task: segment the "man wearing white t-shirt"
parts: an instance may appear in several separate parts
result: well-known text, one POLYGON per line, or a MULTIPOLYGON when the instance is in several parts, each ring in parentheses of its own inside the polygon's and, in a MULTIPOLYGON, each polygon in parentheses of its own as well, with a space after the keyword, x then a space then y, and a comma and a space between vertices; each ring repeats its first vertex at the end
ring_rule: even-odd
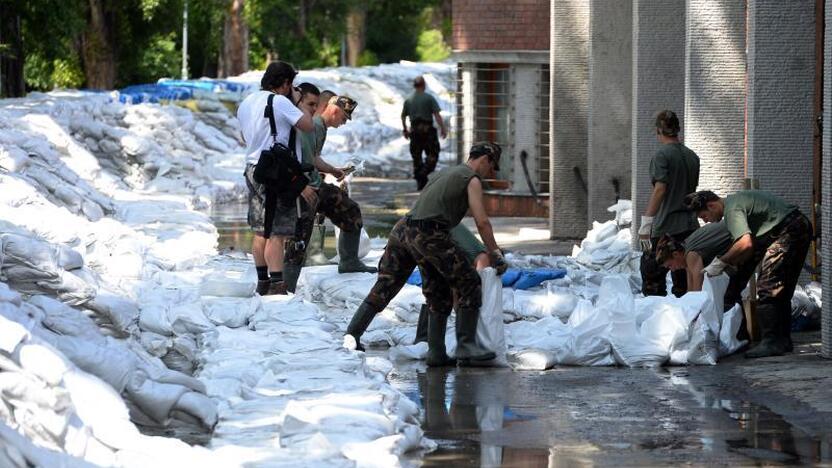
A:
MULTIPOLYGON (((286 287, 283 281, 284 240, 293 235, 297 218, 296 204, 278 201, 269 238, 265 239, 265 187, 253 179, 254 168, 262 151, 268 149, 274 144, 268 118, 265 114, 269 96, 274 93, 273 106, 277 134, 276 141, 288 147, 292 128, 305 132, 313 131, 312 114, 295 106, 300 99, 300 93, 293 88, 292 84, 297 72, 289 63, 278 61, 269 64, 261 80, 261 90, 246 97, 239 107, 237 114, 246 148, 246 160, 245 177, 249 193, 248 222, 255 234, 252 243, 252 250, 258 277, 257 292, 262 295, 277 294, 286 294, 286 287)), ((307 186, 301 194, 311 205, 317 197, 314 188, 307 186)), ((301 155, 301 137, 296 133, 294 152, 300 161, 301 155)))

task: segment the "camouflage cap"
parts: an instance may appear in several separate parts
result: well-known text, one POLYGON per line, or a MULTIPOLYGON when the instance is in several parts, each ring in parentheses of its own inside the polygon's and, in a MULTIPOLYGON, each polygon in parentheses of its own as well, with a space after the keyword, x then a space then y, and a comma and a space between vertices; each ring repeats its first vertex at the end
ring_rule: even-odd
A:
POLYGON ((491 142, 478 142, 472 146, 468 156, 473 157, 477 157, 487 155, 492 162, 493 160, 495 171, 500 171, 499 164, 501 153, 501 148, 497 143, 491 142))
POLYGON ((330 99, 329 104, 334 105, 342 109, 346 114, 348 119, 351 120, 351 116, 353 111, 357 105, 357 102, 351 98, 347 96, 334 96, 330 99))

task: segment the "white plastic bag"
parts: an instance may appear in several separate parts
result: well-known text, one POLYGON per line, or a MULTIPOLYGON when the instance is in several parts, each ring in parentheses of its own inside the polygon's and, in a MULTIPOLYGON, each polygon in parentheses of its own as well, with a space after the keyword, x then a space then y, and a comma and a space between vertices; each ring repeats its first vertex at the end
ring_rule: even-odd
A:
POLYGON ((479 271, 482 288, 482 302, 476 336, 478 344, 496 353, 496 363, 501 366, 507 366, 505 335, 502 308, 502 281, 497 275, 495 269, 489 267, 479 271))

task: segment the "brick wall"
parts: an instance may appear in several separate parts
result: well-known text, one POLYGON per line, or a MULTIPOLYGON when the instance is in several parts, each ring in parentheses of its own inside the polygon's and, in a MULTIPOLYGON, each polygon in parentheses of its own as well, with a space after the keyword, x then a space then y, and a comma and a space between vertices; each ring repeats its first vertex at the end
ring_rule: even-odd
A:
POLYGON ((537 0, 454 0, 452 13, 453 23, 453 49, 459 51, 488 50, 549 50, 549 2, 537 0))

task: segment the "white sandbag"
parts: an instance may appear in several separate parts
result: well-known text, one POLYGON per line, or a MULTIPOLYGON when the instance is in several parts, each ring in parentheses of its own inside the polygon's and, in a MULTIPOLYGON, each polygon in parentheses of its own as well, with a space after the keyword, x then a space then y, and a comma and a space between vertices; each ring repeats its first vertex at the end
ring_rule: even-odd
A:
POLYGON ((235 328, 247 326, 249 320, 257 311, 260 306, 260 298, 251 296, 245 299, 234 297, 219 297, 203 296, 202 301, 203 313, 213 324, 226 326, 230 328, 235 328))
POLYGON ((536 349, 527 349, 516 353, 512 353, 509 358, 511 367, 517 370, 546 370, 551 368, 557 363, 552 352, 536 349))
POLYGON ((736 338, 742 323, 743 315, 743 311, 739 304, 735 304, 731 309, 723 314, 721 328, 719 334, 719 355, 720 357, 732 354, 747 344, 747 340, 739 340, 736 338))
POLYGON ((477 327, 476 338, 478 343, 496 354, 495 360, 498 366, 508 366, 506 358, 506 346, 502 307, 502 283, 494 268, 489 267, 479 271, 482 288, 482 303, 477 327))
POLYGON ((388 353, 389 358, 391 361, 404 360, 423 360, 426 358, 428 350, 428 346, 427 342, 421 342, 411 345, 400 345, 391 347, 388 353))

